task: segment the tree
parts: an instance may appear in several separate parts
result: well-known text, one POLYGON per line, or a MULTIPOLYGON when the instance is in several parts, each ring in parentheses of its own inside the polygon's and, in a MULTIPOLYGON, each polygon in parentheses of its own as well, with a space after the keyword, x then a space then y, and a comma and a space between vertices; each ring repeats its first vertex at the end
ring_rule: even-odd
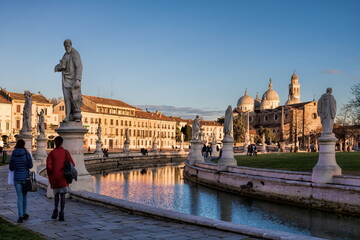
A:
POLYGON ((184 135, 184 141, 190 141, 192 137, 192 127, 190 125, 186 124, 185 126, 181 128, 181 131, 184 135))
POLYGON ((241 116, 234 118, 233 123, 233 127, 234 141, 237 142, 244 142, 245 140, 245 127, 242 120, 241 116))
POLYGON ((262 141, 262 135, 265 134, 265 140, 266 144, 271 144, 270 141, 271 139, 271 142, 278 141, 277 137, 276 139, 271 130, 272 129, 266 128, 265 128, 262 126, 261 125, 257 131, 258 135, 256 137, 255 135, 254 141, 257 143, 261 143, 262 141))
POLYGON ((354 98, 350 99, 349 102, 342 107, 341 110, 336 119, 336 124, 339 126, 360 125, 360 83, 359 83, 357 84, 356 84, 351 87, 352 93, 354 96, 354 98))
POLYGON ((59 103, 60 103, 61 100, 62 102, 62 97, 57 97, 59 98, 50 98, 47 100, 55 106, 59 103))
POLYGON ((182 133, 180 128, 178 127, 176 127, 176 142, 181 142, 181 133, 182 133))
POLYGON ((225 120, 224 116, 217 118, 217 120, 216 121, 222 124, 224 124, 224 120, 225 120))

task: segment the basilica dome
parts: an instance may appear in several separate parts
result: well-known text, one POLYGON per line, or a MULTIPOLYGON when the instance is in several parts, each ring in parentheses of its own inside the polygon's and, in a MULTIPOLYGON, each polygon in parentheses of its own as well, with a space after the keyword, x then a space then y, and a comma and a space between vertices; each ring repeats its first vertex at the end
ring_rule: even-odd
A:
POLYGON ((242 111, 250 111, 254 110, 254 99, 250 96, 249 96, 247 91, 246 90, 244 96, 240 97, 237 103, 237 107, 242 111))
POLYGON ((272 85, 271 80, 270 78, 269 89, 263 94, 262 99, 263 101, 265 98, 269 101, 280 101, 278 94, 272 89, 272 85))
POLYGON ((247 91, 246 90, 244 96, 240 97, 237 103, 237 106, 243 105, 247 105, 250 104, 254 105, 254 99, 250 96, 249 96, 247 91))

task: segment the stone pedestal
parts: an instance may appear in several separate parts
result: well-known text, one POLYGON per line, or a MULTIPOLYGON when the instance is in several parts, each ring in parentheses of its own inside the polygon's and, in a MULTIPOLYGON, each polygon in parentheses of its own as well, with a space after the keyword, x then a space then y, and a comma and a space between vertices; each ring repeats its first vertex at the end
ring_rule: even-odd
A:
POLYGON ((102 142, 99 138, 97 141, 96 139, 96 147, 95 152, 94 154, 99 156, 103 156, 103 153, 101 149, 102 142))
POLYGON ((32 136, 31 132, 25 132, 19 131, 21 132, 17 135, 16 140, 23 139, 25 142, 25 148, 29 153, 31 155, 33 164, 33 168, 30 170, 36 172, 37 168, 37 165, 32 155, 32 140, 33 136, 32 136))
POLYGON ((47 143, 47 138, 43 137, 44 136, 40 136, 36 139, 37 141, 37 149, 35 157, 36 163, 37 161, 38 166, 42 165, 46 165, 47 151, 46 153, 47 143))
POLYGON ((130 144, 128 143, 124 143, 123 152, 126 153, 130 153, 130 144))
POLYGON ((180 145, 179 154, 184 154, 185 153, 184 146, 183 142, 180 142, 180 145))
POLYGON ((194 165, 195 163, 195 161, 202 162, 204 162, 204 158, 201 153, 201 150, 203 145, 203 141, 199 140, 192 140, 190 141, 191 145, 191 148, 188 156, 188 160, 190 165, 194 165))
POLYGON ((319 183, 333 183, 333 175, 341 175, 342 173, 341 169, 336 162, 335 151, 335 146, 337 139, 334 134, 322 134, 320 138, 318 138, 319 146, 319 156, 318 161, 312 172, 312 182, 319 183))
POLYGON ((234 141, 231 137, 227 137, 222 140, 223 145, 221 157, 218 162, 218 170, 221 171, 227 171, 227 168, 230 166, 237 166, 237 162, 235 158, 234 159, 234 154, 233 149, 234 141))
POLYGON ((280 152, 285 152, 286 151, 285 146, 285 141, 281 141, 279 142, 280 148, 280 152))
POLYGON ((217 150, 217 145, 215 141, 212 141, 211 145, 212 151, 212 157, 218 157, 219 156, 219 152, 217 150))
POLYGON ((70 183, 70 187, 72 191, 86 191, 95 192, 95 187, 94 180, 88 172, 85 166, 84 159, 84 152, 83 148, 84 136, 86 132, 87 134, 87 129, 83 127, 81 122, 70 121, 68 122, 61 122, 59 128, 55 131, 64 139, 63 147, 69 151, 75 163, 78 174, 78 179, 71 184, 70 183))

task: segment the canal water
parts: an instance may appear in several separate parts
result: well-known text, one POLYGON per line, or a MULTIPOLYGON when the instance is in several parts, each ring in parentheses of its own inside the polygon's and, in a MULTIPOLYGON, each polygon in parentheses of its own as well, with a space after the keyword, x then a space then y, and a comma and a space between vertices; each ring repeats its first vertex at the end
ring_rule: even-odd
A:
POLYGON ((256 227, 330 239, 353 240, 360 239, 360 218, 299 207, 240 196, 192 183, 183 179, 183 165, 171 166, 145 169, 147 171, 135 170, 125 171, 94 176, 96 187, 96 192, 100 194, 164 209, 215 219, 256 227))

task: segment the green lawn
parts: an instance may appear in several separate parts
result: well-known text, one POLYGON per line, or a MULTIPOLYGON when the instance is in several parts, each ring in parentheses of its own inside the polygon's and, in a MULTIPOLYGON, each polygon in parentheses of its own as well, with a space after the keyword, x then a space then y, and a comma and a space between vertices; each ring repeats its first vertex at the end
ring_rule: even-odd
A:
POLYGON ((0 216, 0 239, 3 240, 42 240, 46 239, 33 232, 25 229, 19 226, 11 224, 2 218, 0 216))
MULTIPOLYGON (((257 156, 248 156, 240 155, 235 157, 237 160, 238 166, 252 167, 257 168, 276 169, 283 170, 298 171, 311 172, 313 167, 315 166, 318 160, 318 153, 274 153, 270 154, 260 154, 257 156)), ((341 167, 344 174, 355 175, 360 175, 360 152, 336 152, 336 159, 339 166, 341 167)))

